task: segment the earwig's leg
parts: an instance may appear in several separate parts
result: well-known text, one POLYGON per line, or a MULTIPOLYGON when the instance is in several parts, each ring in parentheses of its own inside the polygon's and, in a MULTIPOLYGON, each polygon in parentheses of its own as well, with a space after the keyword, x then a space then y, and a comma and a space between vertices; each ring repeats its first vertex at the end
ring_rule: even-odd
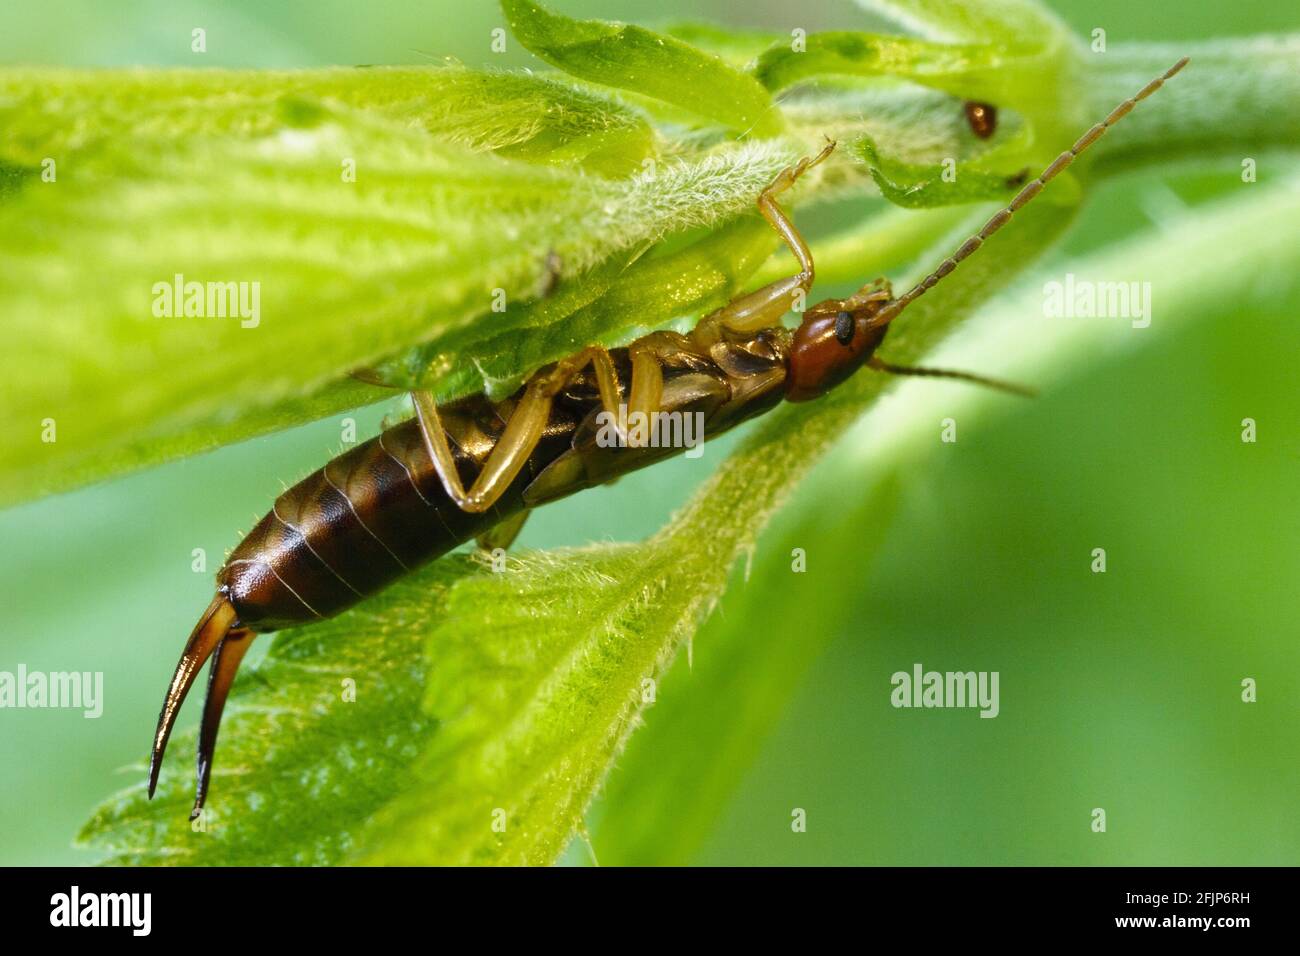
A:
POLYGON ((424 442, 446 492, 464 512, 481 513, 492 507, 518 475, 540 439, 549 418, 554 397, 589 363, 594 366, 602 403, 609 412, 616 413, 620 398, 617 375, 611 356, 602 346, 591 346, 561 361, 548 371, 539 372, 531 379, 498 440, 468 492, 463 487, 432 394, 426 391, 412 392, 424 442))
POLYGON ((966 372, 934 368, 901 366, 892 364, 873 356, 867 362, 868 367, 894 375, 947 378, 964 381, 990 387, 1025 397, 1036 397, 1037 393, 1031 388, 966 372))
POLYGON ((432 395, 424 390, 412 393, 425 445, 445 490, 450 498, 465 512, 480 513, 489 509, 512 483, 540 438, 550 411, 551 397, 542 393, 533 380, 517 405, 504 431, 487 459, 469 492, 464 489, 432 395))
POLYGON ((628 404, 629 416, 639 413, 648 416, 661 408, 663 388, 663 371, 658 355, 649 348, 635 348, 631 350, 632 370, 632 379, 628 404))
POLYGON ((239 666, 255 635, 253 631, 241 628, 231 630, 218 646, 212 661, 197 751, 197 779, 196 800, 189 819, 195 819, 203 808, 209 786, 216 741, 225 704, 239 666))
POLYGON ((878 278, 849 297, 841 301, 841 308, 848 311, 854 311, 872 302, 888 302, 893 298, 892 287, 887 278, 878 278))
POLYGON ((532 511, 525 509, 514 516, 499 523, 476 539, 476 544, 479 549, 490 552, 498 548, 503 549, 508 549, 518 536, 532 511))
POLYGON ((814 280, 814 263, 810 252, 798 231, 776 201, 776 197, 794 184, 802 174, 828 157, 837 144, 831 142, 816 156, 803 158, 795 165, 784 169, 760 195, 757 204, 763 216, 782 237, 799 262, 800 272, 772 283, 756 291, 740 297, 701 320, 691 335, 698 348, 706 348, 719 339, 723 329, 740 333, 752 332, 778 325, 782 316, 792 308, 798 296, 809 292, 814 280))
POLYGON ((166 694, 160 713, 151 753, 148 783, 148 794, 150 798, 154 795, 166 746, 181 707, 199 671, 227 635, 236 616, 234 608, 223 595, 218 594, 194 629, 183 651, 166 694))
MULTIPOLYGON (((641 415, 647 426, 646 435, 650 433, 651 417, 662 409, 663 382, 663 356, 693 350, 693 344, 690 338, 675 332, 663 331, 650 334, 631 343, 628 347, 632 365, 630 392, 627 404, 629 424, 638 420, 641 415)), ((641 441, 634 441, 635 435, 621 434, 624 443, 630 447, 641 447, 641 441)))

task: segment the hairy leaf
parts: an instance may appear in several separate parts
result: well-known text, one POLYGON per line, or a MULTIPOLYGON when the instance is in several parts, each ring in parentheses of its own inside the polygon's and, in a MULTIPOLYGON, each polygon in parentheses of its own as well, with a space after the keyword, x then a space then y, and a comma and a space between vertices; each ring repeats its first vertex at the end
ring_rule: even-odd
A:
POLYGON ((1019 111, 1036 129, 1039 141, 1058 142, 1081 130, 1087 118, 1077 92, 1081 44, 1052 12, 1032 0, 857 0, 866 9, 887 16, 929 40, 957 45, 966 51, 950 64, 953 72, 935 70, 913 78, 969 99, 983 101, 1019 111), (964 69, 961 57, 971 57, 964 69))
POLYGON ((1069 35, 1061 21, 1047 8, 1033 0, 857 0, 858 5, 869 11, 880 14, 925 37, 950 43, 969 42, 1012 45, 1041 46, 1060 41, 1069 35))
POLYGON ((259 433, 286 421, 285 404, 334 387, 346 373, 492 310, 494 301, 521 304, 536 296, 554 257, 564 276, 577 276, 616 252, 641 248, 668 233, 732 219, 796 152, 790 143, 727 146, 695 159, 664 163, 655 177, 596 178, 577 171, 476 151, 376 115, 330 105, 308 112, 285 105, 276 131, 247 139, 219 135, 171 141, 99 141, 61 163, 58 181, 25 186, 0 206, 0 300, 10 337, 0 386, 8 413, 0 427, 0 502, 67 488, 73 480, 138 463, 129 448, 143 449, 144 461, 161 460, 147 449, 197 450, 211 445, 201 432, 214 421, 226 423, 225 439, 259 433), (198 316, 215 292, 214 308, 244 306, 236 317, 198 316), (356 160, 356 182, 340 176, 347 161, 356 160), (183 295, 169 302, 179 280, 183 295))
POLYGON ((787 41, 770 47, 759 57, 754 71, 757 78, 770 90, 781 90, 807 78, 827 75, 890 76, 905 78, 951 92, 969 90, 969 75, 979 72, 996 72, 1008 57, 1002 49, 985 44, 945 44, 910 38, 844 31, 812 34, 799 49, 787 41))
POLYGON ((607 95, 530 74, 480 71, 443 66, 342 68, 291 71, 147 70, 89 72, 47 68, 16 68, 0 71, 0 114, 6 133, 0 156, 17 165, 37 169, 43 157, 57 158, 66 176, 80 177, 87 168, 100 163, 103 174, 113 175, 121 148, 147 139, 156 147, 196 135, 256 139, 278 134, 296 118, 301 125, 322 105, 357 109, 424 132, 439 141, 553 165, 579 164, 596 173, 616 175, 640 170, 643 158, 656 154, 655 134, 644 118, 607 95))
POLYGON ((398 358, 396 368, 379 370, 387 380, 407 381, 414 386, 432 386, 448 397, 485 390, 491 394, 508 393, 518 385, 522 370, 531 370, 569 354, 591 341, 613 346, 643 331, 666 326, 680 319, 692 320, 733 298, 777 242, 773 231, 755 214, 708 235, 680 249, 657 256, 616 258, 547 297, 517 310, 506 327, 491 338, 464 343, 455 331, 398 358))
POLYGON ((531 0, 501 0, 512 31, 531 52, 576 77, 654 97, 740 132, 758 136, 771 136, 782 130, 781 118, 763 87, 750 77, 730 67, 725 61, 686 43, 639 26, 593 20, 579 21, 551 12, 531 0))
POLYGON ((664 27, 664 33, 722 58, 738 69, 749 69, 762 52, 779 41, 780 37, 772 32, 737 29, 704 22, 675 22, 664 27))

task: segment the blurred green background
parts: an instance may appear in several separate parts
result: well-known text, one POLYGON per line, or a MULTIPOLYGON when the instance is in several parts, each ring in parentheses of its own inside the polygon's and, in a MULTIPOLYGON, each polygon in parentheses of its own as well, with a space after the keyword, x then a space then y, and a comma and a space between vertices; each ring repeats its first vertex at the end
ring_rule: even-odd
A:
MULTIPOLYGON (((1284 309, 1225 305, 1222 322, 1153 327, 1142 346, 1069 373, 1035 402, 992 402, 977 420, 963 420, 959 443, 901 473, 878 559, 858 559, 871 522, 853 485, 851 448, 831 459, 761 540, 748 584, 741 575, 694 642, 694 669, 680 659, 647 723, 673 722, 679 687, 713 695, 712 719, 681 733, 637 736, 621 763, 672 775, 684 739, 702 760, 737 767, 729 788, 693 794, 688 778, 657 801, 628 797, 618 767, 590 819, 600 862, 995 864, 1293 864, 1300 860, 1300 678, 1296 642, 1300 456, 1295 299, 1284 309), (889 675, 918 661, 938 670, 1000 670, 1001 716, 981 721, 972 711, 891 709, 889 675), (791 696, 748 674, 763 662, 710 659, 711 636, 738 625, 755 628, 755 654, 779 653, 809 668, 791 696), (766 708, 774 725, 765 739, 736 741, 726 735, 727 714, 740 706, 766 708), (635 807, 639 819, 603 840, 601 823, 635 807), (809 551, 808 574, 787 573, 791 546, 809 551), (1239 422, 1249 415, 1259 421, 1259 443, 1241 444, 1239 422), (1108 574, 1088 572, 1091 548, 1107 548, 1108 574), (1239 681, 1259 680, 1259 703, 1241 704, 1239 681), (1107 809, 1108 833, 1089 831, 1091 808, 1107 809), (791 832, 792 807, 808 811, 807 833, 791 832)), ((182 641, 211 595, 212 572, 277 493, 339 449, 337 418, 0 513, 0 669, 104 671, 105 715, 92 721, 71 710, 0 710, 0 864, 93 862, 69 843, 95 803, 136 780, 119 771, 144 755, 162 691, 182 641), (193 548, 207 549, 208 573, 191 571, 193 548)), ((122 2, 52 0, 0 10, 0 63, 193 65, 191 27, 208 29, 207 66, 260 67, 423 62, 449 54, 472 66, 537 65, 513 43, 505 59, 487 54, 488 33, 503 22, 493 2, 122 2)), ((540 511, 519 544, 540 547, 639 538, 659 528, 721 457, 721 442, 698 461, 679 460, 540 511)), ((1051 4, 1081 34, 1103 25, 1112 43, 1296 30, 1295 5, 1284 2, 1106 3, 1051 4)), ((1239 183, 1236 169, 1133 176, 1094 195, 1069 239, 1040 268, 1059 277, 1075 257, 1159 220, 1171 205, 1194 205, 1239 183)), ((808 0, 792 22, 788 2, 563 0, 562 11, 645 22, 681 15, 752 28, 859 29, 873 22, 850 2, 808 0)), ((398 404, 354 413, 363 437, 398 404)), ((577 845, 565 859, 582 864, 591 853, 577 845)))

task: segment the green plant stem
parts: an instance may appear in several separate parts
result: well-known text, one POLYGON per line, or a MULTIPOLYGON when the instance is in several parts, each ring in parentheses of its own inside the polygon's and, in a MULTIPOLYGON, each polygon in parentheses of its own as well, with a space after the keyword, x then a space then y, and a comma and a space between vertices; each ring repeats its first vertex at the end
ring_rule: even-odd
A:
POLYGON ((1104 54, 1085 54, 1082 88, 1086 92, 1088 112, 1094 122, 1183 56, 1190 56, 1188 67, 1158 93, 1159 108, 1143 103, 1114 131, 1101 139, 1095 148, 1097 165, 1123 168, 1155 162, 1170 163, 1185 161, 1212 163, 1255 156, 1264 149, 1300 149, 1300 34, 1282 36, 1221 39, 1171 44, 1117 44, 1104 54))

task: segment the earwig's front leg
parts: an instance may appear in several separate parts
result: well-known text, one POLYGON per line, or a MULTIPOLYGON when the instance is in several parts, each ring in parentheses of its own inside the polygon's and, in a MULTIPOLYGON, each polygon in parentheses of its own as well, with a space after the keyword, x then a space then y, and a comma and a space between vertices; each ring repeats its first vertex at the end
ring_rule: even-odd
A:
POLYGON ((782 317, 795 306, 799 297, 807 294, 814 282, 814 264, 810 251, 796 228, 776 202, 776 197, 794 184, 802 174, 828 157, 837 144, 831 142, 816 156, 803 158, 796 165, 785 168, 759 196, 758 205, 763 216, 784 240, 799 262, 800 272, 772 283, 756 291, 740 297, 701 320, 691 335, 698 349, 706 349, 720 338, 723 329, 744 334, 779 325, 782 317))
POLYGON ((588 364, 593 365, 602 403, 609 412, 616 414, 620 396, 617 374, 611 356, 602 346, 591 346, 532 377, 498 440, 468 492, 464 489, 432 394, 427 391, 412 392, 425 446, 447 494, 464 512, 481 513, 491 508, 517 477, 538 443, 549 419, 554 397, 588 364))

